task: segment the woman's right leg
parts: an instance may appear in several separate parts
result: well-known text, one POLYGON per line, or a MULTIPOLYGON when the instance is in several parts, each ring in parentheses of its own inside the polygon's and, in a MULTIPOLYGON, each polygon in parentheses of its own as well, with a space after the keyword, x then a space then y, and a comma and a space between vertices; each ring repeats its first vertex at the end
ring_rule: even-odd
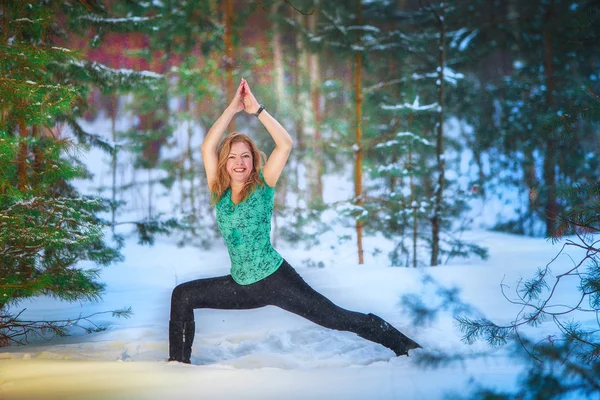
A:
POLYGON ((178 285, 172 292, 169 328, 169 361, 178 361, 190 364, 191 350, 195 332, 194 309, 204 308, 223 309, 250 309, 264 306, 252 293, 252 285, 244 286, 238 284, 229 276, 195 280, 178 285))
POLYGON ((417 343, 404 335, 390 324, 374 314, 365 314, 348 310, 338 306, 309 286, 285 260, 277 272, 264 280, 264 293, 272 293, 269 297, 269 303, 303 317, 319 325, 332 329, 353 332, 366 339, 380 344, 391 349, 398 355, 408 355, 409 350, 420 347, 417 343))

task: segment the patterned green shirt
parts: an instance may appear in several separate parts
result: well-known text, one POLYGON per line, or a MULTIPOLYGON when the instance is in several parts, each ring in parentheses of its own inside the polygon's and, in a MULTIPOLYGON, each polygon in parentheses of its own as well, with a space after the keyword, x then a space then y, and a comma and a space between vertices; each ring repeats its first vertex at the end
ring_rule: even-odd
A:
POLYGON ((227 190, 217 204, 216 209, 217 222, 226 244, 231 260, 231 276, 238 284, 247 285, 260 281, 275 272, 283 262, 282 256, 277 253, 273 247, 270 240, 271 222, 274 203, 274 188, 268 187, 260 170, 259 175, 265 185, 259 184, 252 194, 244 201, 236 205, 231 198, 231 189, 227 190))

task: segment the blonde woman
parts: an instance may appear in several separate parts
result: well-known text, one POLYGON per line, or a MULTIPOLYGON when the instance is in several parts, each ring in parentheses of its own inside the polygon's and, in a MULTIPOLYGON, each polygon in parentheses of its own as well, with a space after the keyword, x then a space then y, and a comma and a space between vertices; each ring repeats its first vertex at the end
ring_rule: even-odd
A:
POLYGON ((207 133, 201 150, 209 187, 216 207, 217 222, 226 244, 231 262, 230 275, 213 278, 196 280, 178 285, 172 293, 169 329, 169 361, 190 363, 192 347, 195 332, 194 309, 208 308, 219 309, 251 309, 273 305, 301 316, 317 324, 331 329, 353 332, 364 338, 386 346, 398 355, 408 355, 408 350, 421 347, 376 315, 358 313, 341 308, 310 287, 273 247, 270 241, 271 220, 274 201, 274 189, 292 149, 293 141, 284 127, 260 105, 243 78, 233 100, 207 133), (227 126, 237 113, 243 110, 257 117, 267 130, 275 142, 275 148, 267 160, 265 156, 248 136, 240 133, 231 133, 219 144, 227 126))

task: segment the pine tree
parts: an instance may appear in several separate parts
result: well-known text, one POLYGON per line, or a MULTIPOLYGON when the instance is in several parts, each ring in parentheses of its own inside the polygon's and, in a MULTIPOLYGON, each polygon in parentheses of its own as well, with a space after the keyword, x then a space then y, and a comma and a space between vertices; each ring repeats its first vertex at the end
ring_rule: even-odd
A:
POLYGON ((209 206, 206 184, 202 182, 203 174, 199 148, 201 130, 205 130, 217 107, 208 107, 211 97, 219 97, 217 87, 219 65, 214 56, 215 49, 219 49, 222 32, 218 18, 214 11, 215 1, 161 2, 132 1, 128 2, 113 2, 103 15, 89 15, 85 17, 95 33, 95 42, 102 42, 108 33, 122 40, 134 34, 145 46, 131 49, 128 55, 139 60, 144 67, 157 72, 139 71, 150 76, 161 76, 150 83, 141 81, 120 90, 121 115, 136 121, 129 130, 116 132, 120 160, 115 167, 127 171, 121 173, 122 181, 116 186, 121 194, 129 198, 142 191, 143 204, 138 208, 120 206, 117 212, 119 219, 133 220, 144 241, 152 241, 155 231, 176 233, 180 243, 208 246, 213 235, 214 222, 209 206), (166 195, 175 197, 178 193, 180 202, 169 202, 170 208, 159 207, 157 199, 166 195), (140 171, 142 178, 137 178, 140 171))
MULTIPOLYGON (((464 317, 458 318, 465 342, 472 343, 478 340, 484 340, 495 346, 511 343, 520 359, 524 362, 527 371, 522 376, 516 393, 499 393, 495 390, 483 388, 468 397, 486 399, 491 395, 526 399, 549 398, 566 398, 573 395, 586 397, 596 395, 600 389, 600 323, 581 323, 582 315, 600 313, 600 248, 597 243, 600 232, 600 185, 597 180, 591 183, 581 182, 558 193, 558 198, 565 204, 564 210, 556 219, 556 227, 552 236, 554 241, 564 240, 564 244, 559 254, 533 277, 519 284, 517 288, 517 300, 512 303, 521 305, 523 312, 509 324, 501 325, 484 318, 474 319, 464 317), (553 267, 554 262, 569 248, 582 249, 584 255, 564 271, 553 267), (540 341, 532 334, 522 333, 525 326, 537 326, 544 321, 552 321, 557 327, 557 333, 549 336, 546 331, 540 341), (569 285, 576 285, 578 294, 575 298, 556 300, 569 285)), ((555 123, 568 130, 575 130, 582 122, 600 124, 600 95, 589 87, 581 89, 589 98, 589 104, 583 109, 574 105, 566 119, 558 117, 555 123)))
POLYGON ((539 0, 525 3, 505 2, 492 5, 487 19, 480 18, 485 8, 475 7, 472 13, 482 26, 473 39, 476 48, 484 49, 487 54, 471 67, 481 70, 477 74, 481 84, 478 91, 462 97, 473 99, 462 104, 473 112, 468 117, 476 132, 486 132, 473 136, 473 147, 490 157, 491 169, 511 171, 498 177, 490 176, 483 185, 490 194, 499 186, 514 185, 518 191, 517 218, 501 220, 496 228, 522 234, 551 236, 556 226, 556 219, 566 205, 557 195, 561 187, 583 181, 592 182, 597 174, 593 166, 598 164, 596 139, 589 121, 581 121, 568 133, 562 121, 577 113, 576 107, 586 108, 590 101, 581 86, 598 80, 594 65, 598 48, 598 32, 581 21, 597 7, 592 1, 539 0), (491 71, 490 66, 500 71, 491 71))
POLYGON ((442 2, 422 2, 420 7, 408 10, 391 3, 373 9, 369 25, 369 42, 377 59, 370 61, 367 78, 371 80, 365 91, 369 119, 366 141, 368 169, 371 182, 366 207, 371 216, 367 221, 367 227, 393 239, 396 245, 390 255, 393 265, 439 265, 454 257, 466 257, 473 254, 485 258, 486 250, 459 239, 457 233, 466 227, 460 220, 466 210, 469 197, 455 174, 447 175, 446 171, 458 169, 462 145, 457 138, 448 134, 450 122, 463 118, 453 101, 457 89, 470 84, 456 69, 461 63, 463 57, 454 44, 466 29, 462 25, 463 9, 457 5, 449 6, 442 2), (426 256, 428 261, 417 262, 426 256), (392 51, 395 57, 387 56, 392 51))
MULTIPOLYGON (((556 242, 564 241, 561 251, 532 277, 518 284, 513 303, 522 306, 521 311, 510 324, 500 324, 485 318, 460 317, 458 321, 468 343, 483 339, 493 346, 510 344, 525 367, 514 392, 483 387, 467 395, 469 399, 506 398, 536 399, 585 398, 597 397, 600 390, 600 323, 592 317, 600 312, 600 249, 598 245, 600 230, 600 192, 598 163, 589 155, 582 160, 571 160, 569 165, 579 173, 579 179, 571 181, 555 194, 562 210, 553 220, 552 240, 556 242), (572 264, 565 267, 555 264, 568 249, 580 250, 581 258, 572 258, 572 264), (547 326, 542 334, 533 329, 544 322, 556 325, 555 333, 549 334, 547 326), (574 284, 578 295, 567 299, 563 292, 572 290, 574 284)), ((565 86, 557 85, 552 96, 564 99, 563 107, 566 111, 547 118, 548 131, 561 131, 560 140, 572 144, 575 155, 580 151, 580 137, 592 136, 598 144, 597 126, 600 122, 600 88, 587 52, 596 42, 594 27, 600 22, 600 8, 590 2, 570 2, 569 11, 557 18, 573 28, 563 39, 570 44, 571 67, 579 70, 571 72, 573 76, 588 75, 584 85, 565 86)), ((564 157, 570 161, 570 154, 557 153, 558 160, 564 157)), ((555 65, 563 65, 557 56, 555 65)), ((567 44, 555 43, 558 49, 567 44)), ((557 2, 554 6, 562 6, 557 2)))
MULTIPOLYGON (((72 180, 86 177, 88 173, 77 159, 77 146, 74 141, 59 136, 55 127, 58 122, 72 121, 81 111, 88 86, 83 82, 84 70, 82 63, 74 52, 54 44, 64 27, 57 23, 58 14, 72 18, 90 11, 81 4, 69 4, 53 7, 42 1, 4 3, 2 7, 0 58, 0 113, 0 231, 0 346, 26 342, 32 335, 65 334, 70 326, 79 326, 88 331, 95 330, 81 323, 89 316, 81 316, 68 321, 24 321, 13 311, 21 300, 44 295, 68 301, 99 299, 104 287, 98 280, 100 269, 85 267, 80 262, 88 260, 99 266, 106 266, 121 259, 119 249, 105 242, 105 229, 107 222, 100 216, 111 208, 107 200, 78 194, 72 180)), ((80 131, 74 130, 81 139, 100 146, 107 145, 80 131)), ((115 315, 127 316, 130 310, 118 310, 115 315)))

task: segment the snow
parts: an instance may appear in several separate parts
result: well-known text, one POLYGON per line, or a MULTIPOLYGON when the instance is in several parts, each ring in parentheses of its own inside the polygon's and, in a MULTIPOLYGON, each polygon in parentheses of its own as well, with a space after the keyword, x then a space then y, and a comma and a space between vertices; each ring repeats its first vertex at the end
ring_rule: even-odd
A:
POLYGON ((126 75, 136 75, 143 76, 149 78, 159 79, 163 77, 163 75, 155 72, 143 70, 139 70, 125 69, 122 68, 118 69, 114 69, 97 62, 90 62, 82 61, 76 60, 78 61, 71 61, 72 64, 83 67, 89 66, 94 69, 100 72, 108 72, 113 74, 126 75))
POLYGON ((477 30, 476 28, 475 30, 465 37, 461 42, 459 46, 459 51, 463 52, 464 51, 467 49, 471 41, 479 32, 478 28, 477 30))
POLYGON ((404 132, 397 132, 396 135, 397 138, 406 137, 410 138, 416 141, 420 141, 420 142, 425 145, 430 146, 433 144, 431 142, 424 138, 419 135, 413 133, 413 132, 406 131, 404 132))
MULTIPOLYGON (((84 398, 143 399, 179 398, 262 399, 288 398, 293 399, 416 399, 439 398, 449 390, 464 391, 473 377, 478 382, 510 388, 520 370, 501 350, 491 357, 433 370, 419 368, 416 363, 420 350, 412 352, 410 357, 397 357, 384 347, 364 340, 351 333, 327 330, 274 307, 243 311, 196 310, 197 326, 191 366, 167 362, 167 334, 170 292, 175 285, 187 280, 227 274, 228 264, 226 248, 218 245, 210 251, 176 247, 165 240, 150 248, 137 246, 132 239, 126 246, 124 263, 105 269, 102 278, 108 289, 101 303, 67 304, 48 299, 22 303, 28 318, 57 318, 131 306, 134 312, 132 319, 96 321, 110 326, 107 331, 88 335, 77 334, 70 337, 0 350, 1 390, 10 399, 84 398)), ((477 230, 468 238, 490 248, 491 258, 485 262, 473 260, 429 269, 390 268, 384 255, 368 256, 365 265, 357 265, 353 241, 341 250, 341 258, 328 249, 328 242, 310 253, 311 259, 323 261, 324 268, 303 267, 300 260, 306 256, 304 251, 286 247, 279 249, 310 285, 344 308, 377 313, 416 340, 427 350, 472 353, 482 349, 481 345, 464 345, 450 315, 444 315, 435 323, 423 327, 412 326, 406 312, 399 304, 400 295, 411 293, 420 294, 434 304, 436 300, 425 279, 428 274, 442 284, 459 286, 463 298, 495 321, 509 321, 517 310, 500 295, 500 283, 515 282, 520 276, 532 276, 536 268, 545 265, 560 247, 541 239, 532 239, 477 230)), ((366 241, 366 250, 380 244, 380 239, 366 241)))
POLYGON ((410 109, 416 111, 428 111, 430 110, 439 111, 440 107, 437 102, 431 104, 425 105, 420 105, 419 97, 418 94, 412 104, 406 103, 401 104, 389 105, 385 104, 381 106, 382 109, 387 110, 393 110, 410 109))
POLYGON ((348 27, 347 28, 348 31, 355 30, 359 30, 367 32, 380 33, 381 31, 380 29, 374 26, 370 25, 353 25, 348 27))
MULTIPOLYGON (((34 23, 34 21, 28 18, 18 18, 20 19, 16 19, 12 22, 27 22, 34 23)), ((39 20, 35 20, 37 21, 41 21, 41 19, 37 19, 39 20)))
POLYGON ((116 18, 105 18, 94 15, 84 15, 79 18, 95 22, 116 23, 131 23, 144 22, 160 18, 163 15, 158 14, 151 17, 138 17, 116 18))

